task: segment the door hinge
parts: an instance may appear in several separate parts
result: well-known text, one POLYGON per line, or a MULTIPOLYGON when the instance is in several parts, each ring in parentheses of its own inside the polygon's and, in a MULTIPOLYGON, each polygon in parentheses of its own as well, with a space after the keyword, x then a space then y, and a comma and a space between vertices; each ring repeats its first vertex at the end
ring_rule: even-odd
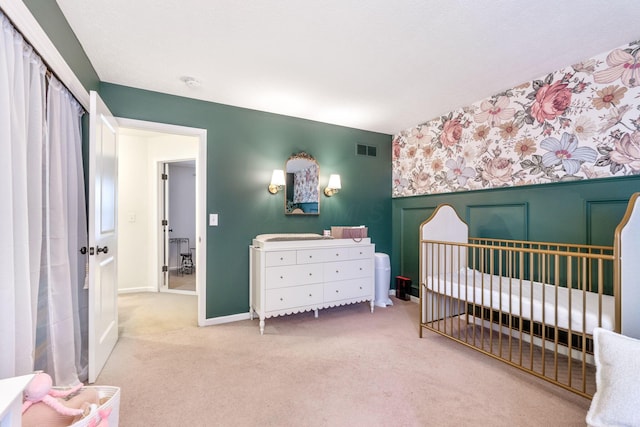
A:
POLYGON ((168 270, 168 266, 164 265, 162 267, 162 272, 167 272, 168 270))
POLYGON ((162 223, 161 225, 163 226, 167 226, 168 224, 168 220, 164 219, 163 218, 162 223))
POLYGON ((161 179, 164 180, 168 180, 168 174, 164 173, 161 174, 161 179))

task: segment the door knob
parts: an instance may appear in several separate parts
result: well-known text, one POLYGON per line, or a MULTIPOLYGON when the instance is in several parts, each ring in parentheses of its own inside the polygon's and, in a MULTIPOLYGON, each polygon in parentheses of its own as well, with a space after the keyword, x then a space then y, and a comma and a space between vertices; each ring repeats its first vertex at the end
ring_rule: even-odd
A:
POLYGON ((105 254, 107 254, 109 250, 107 245, 101 248, 102 247, 97 246, 96 248, 97 254, 100 254, 101 252, 105 254))

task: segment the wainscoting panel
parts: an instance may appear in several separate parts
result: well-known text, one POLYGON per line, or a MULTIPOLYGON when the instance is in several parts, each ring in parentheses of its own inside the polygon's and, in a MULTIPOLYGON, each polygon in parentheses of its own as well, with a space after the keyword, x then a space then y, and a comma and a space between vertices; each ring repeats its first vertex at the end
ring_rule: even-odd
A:
MULTIPOLYGON (((402 239, 400 247, 400 275, 408 277, 412 280, 412 294, 417 295, 419 271, 419 231, 420 225, 432 215, 437 206, 428 206, 430 207, 407 208, 401 209, 401 233, 402 239)), ((393 286, 395 286, 394 278, 392 276, 393 286)))
POLYGON ((392 276, 406 275, 412 278, 418 277, 419 263, 418 227, 421 222, 428 218, 438 205, 445 203, 453 206, 457 213, 469 224, 471 237, 483 237, 585 244, 612 245, 614 231, 623 216, 630 196, 640 190, 640 174, 623 178, 608 178, 478 191, 458 192, 423 196, 396 198, 392 201, 392 226, 393 240, 391 256, 392 276))
POLYGON ((469 205, 466 209, 466 221, 469 226, 469 235, 473 237, 481 237, 501 239, 528 240, 528 203, 522 203, 520 204, 469 205))
POLYGON ((620 199, 614 200, 588 200, 586 203, 586 228, 587 244, 596 245, 604 245, 608 246, 613 245, 614 235, 615 229, 624 215, 628 204, 628 200, 620 199))

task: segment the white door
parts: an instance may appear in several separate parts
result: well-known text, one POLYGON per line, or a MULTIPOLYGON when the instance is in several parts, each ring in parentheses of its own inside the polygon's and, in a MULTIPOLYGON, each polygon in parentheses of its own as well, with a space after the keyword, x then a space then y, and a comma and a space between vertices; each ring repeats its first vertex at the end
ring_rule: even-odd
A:
POLYGON ((89 358, 88 365, 89 369, 88 382, 94 383, 115 345, 118 338, 117 281, 117 139, 117 124, 114 118, 96 92, 92 91, 90 93, 89 192, 89 358))

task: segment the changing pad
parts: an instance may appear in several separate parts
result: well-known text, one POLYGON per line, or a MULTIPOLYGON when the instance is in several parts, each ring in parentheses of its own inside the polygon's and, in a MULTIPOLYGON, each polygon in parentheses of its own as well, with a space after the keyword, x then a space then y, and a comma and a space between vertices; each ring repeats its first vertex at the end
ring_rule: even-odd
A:
POLYGON ((261 242, 287 241, 310 240, 321 240, 332 239, 332 236, 324 236, 319 234, 311 233, 279 233, 277 234, 263 234, 255 236, 255 240, 261 242))

